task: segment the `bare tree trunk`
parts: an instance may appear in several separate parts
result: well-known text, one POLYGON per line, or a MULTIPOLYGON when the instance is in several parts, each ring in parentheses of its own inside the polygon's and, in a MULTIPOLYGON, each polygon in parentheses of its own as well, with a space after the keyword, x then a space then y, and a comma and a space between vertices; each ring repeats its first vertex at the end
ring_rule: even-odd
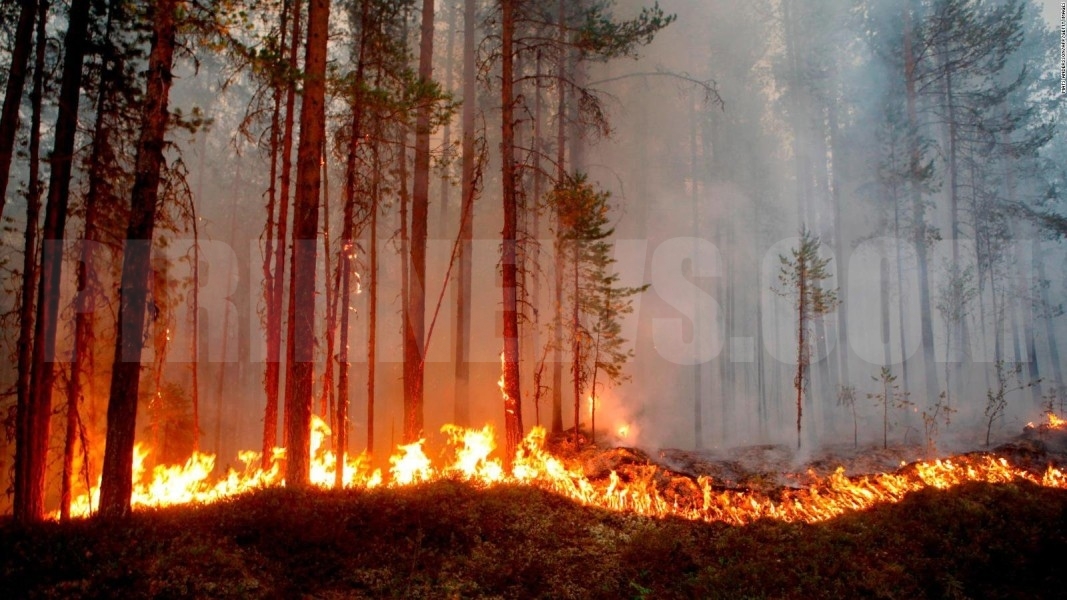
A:
MULTIPOLYGON (((219 364, 216 372, 214 449, 216 453, 223 454, 222 424, 225 418, 224 412, 227 376, 231 374, 225 362, 219 364)), ((222 328, 221 326, 222 336, 220 351, 224 361, 228 360, 229 352, 229 335, 231 319, 230 304, 227 304, 223 312, 222 328)), ((236 196, 231 206, 229 241, 232 245, 236 237, 237 209, 236 196)), ((239 190, 242 185, 240 158, 234 168, 234 176, 233 189, 239 190)), ((233 275, 233 263, 231 262, 228 266, 224 281, 229 281, 233 275)))
MULTIPOLYGON (((77 295, 75 302, 75 325, 73 355, 67 391, 67 424, 65 438, 60 510, 62 520, 69 520, 72 491, 74 447, 80 424, 79 408, 85 397, 85 391, 94 361, 95 343, 96 304, 100 293, 95 272, 95 250, 99 241, 98 224, 101 209, 100 202, 107 186, 104 154, 110 143, 110 131, 106 123, 109 96, 112 92, 114 72, 110 49, 113 14, 109 7, 105 37, 105 50, 95 110, 96 116, 93 132, 93 142, 88 169, 88 191, 85 197, 85 209, 83 241, 80 251, 80 259, 76 267, 77 295)), ((44 29, 40 26, 38 35, 44 37, 44 29)))
MULTIPOLYGON (((4 100, 0 117, 0 218, 3 214, 15 139, 18 126, 18 117, 26 75, 31 46, 35 11, 41 5, 46 5, 46 0, 22 0, 9 67, 4 100)), ((31 131, 31 136, 37 135, 31 131)))
POLYGON ((805 336, 806 330, 806 313, 808 309, 806 305, 809 284, 802 275, 798 281, 798 324, 797 329, 798 351, 798 361, 796 377, 794 383, 796 389, 797 427, 797 448, 801 449, 802 434, 803 393, 807 371, 808 351, 806 347, 807 341, 805 336))
MULTIPOLYGON (((351 135, 346 164, 345 198, 343 212, 342 237, 338 257, 338 265, 340 297, 337 302, 341 305, 340 324, 340 346, 337 397, 337 412, 335 428, 337 465, 335 479, 335 487, 342 488, 344 484, 344 467, 348 444, 349 415, 349 340, 351 289, 351 277, 356 249, 354 226, 355 210, 357 153, 362 135, 363 100, 360 94, 364 80, 365 57, 368 39, 370 1, 362 0, 360 22, 361 32, 357 55, 355 95, 352 100, 351 135)), ((368 393, 368 406, 373 403, 368 393)))
MULTIPOLYGON (((195 207, 196 203, 194 199, 190 203, 192 211, 193 234, 194 236, 192 277, 193 281, 191 296, 191 390, 193 431, 193 451, 200 451, 200 410, 199 377, 199 350, 200 344, 199 319, 200 261, 199 234, 198 218, 195 207)), ((202 175, 197 196, 203 199, 202 180, 202 175)), ((201 175, 204 171, 203 153, 201 153, 201 175)))
MULTIPOLYGON (((29 136, 29 170, 27 196, 27 211, 24 244, 22 280, 19 313, 19 337, 17 345, 17 363, 16 402, 17 410, 24 411, 30 399, 34 321, 36 300, 35 295, 38 282, 38 239, 41 202, 41 193, 39 177, 39 165, 41 104, 44 68, 46 2, 41 1, 39 7, 33 83, 30 97, 32 106, 29 136)), ((24 3, 24 11, 31 2, 24 3)), ((63 519, 69 518, 69 513, 63 519)))
MULTIPOLYGON (((1040 300, 1042 308, 1042 315, 1047 333, 1049 352, 1049 357, 1053 370, 1055 384, 1060 394, 1064 393, 1065 378, 1064 373, 1064 365, 1060 358, 1059 350, 1055 334, 1053 313, 1051 309, 1053 305, 1048 290, 1048 286, 1040 285, 1040 300)), ((1040 283, 1046 281, 1045 253, 1041 251, 1041 242, 1037 242, 1034 255, 1034 261, 1036 265, 1036 272, 1040 283)))
POLYGON ((380 204, 380 179, 381 168, 378 145, 373 148, 372 200, 370 219, 370 276, 368 318, 368 350, 367 359, 368 363, 367 382, 367 452, 373 454, 375 433, 375 405, 376 395, 375 382, 377 355, 378 279, 379 268, 378 249, 378 216, 380 204))
POLYGON ((905 391, 909 391, 909 371, 907 363, 906 349, 906 310, 903 273, 903 258, 901 230, 900 198, 895 187, 892 192, 894 216, 894 233, 897 283, 898 287, 897 293, 898 305, 901 361, 902 383, 905 391))
POLYGON ((580 253, 578 240, 573 240, 573 255, 572 259, 573 263, 572 291, 573 292, 571 322, 572 358, 572 372, 574 415, 574 442, 576 450, 580 444, 580 426, 581 374, 581 342, 579 300, 579 277, 580 253))
POLYGON ((309 485, 310 433, 314 347, 314 334, 316 255, 321 179, 320 161, 325 133, 324 97, 325 93, 327 36, 330 5, 330 0, 310 0, 308 16, 308 32, 305 58, 304 91, 300 117, 300 137, 297 156, 297 186, 294 207, 294 267, 291 283, 295 305, 289 306, 289 318, 295 323, 294 336, 288 342, 288 348, 295 360, 287 366, 287 379, 293 382, 291 396, 287 394, 286 427, 288 434, 286 466, 286 486, 299 488, 309 485))
MULTIPOLYGON (((563 248, 557 244, 555 251, 553 320, 552 415, 551 431, 557 434, 563 432, 562 417, 562 361, 563 327, 562 323, 563 287, 563 248)), ((565 0, 559 0, 557 11, 558 42, 561 54, 558 58, 556 83, 558 92, 556 150, 556 184, 561 186, 566 176, 565 160, 566 156, 566 89, 565 85, 566 73, 566 61, 563 54, 566 40, 565 15, 565 0)), ((555 218, 558 228, 560 221, 560 214, 558 208, 555 218)), ((578 421, 573 424, 577 430, 578 421)))
POLYGON ((535 271, 532 278, 531 306, 533 307, 533 322, 530 331, 530 346, 534 364, 531 366, 536 383, 533 394, 536 414, 536 425, 540 426, 540 400, 542 393, 540 382, 544 361, 537 362, 536 355, 542 352, 540 335, 541 331, 541 281, 540 252, 541 226, 540 217, 543 192, 544 174, 542 162, 543 142, 542 138, 543 106, 541 84, 543 75, 542 62, 542 54, 539 49, 536 54, 534 88, 533 126, 531 146, 532 150, 532 201, 529 205, 532 215, 531 231, 527 234, 531 240, 531 263, 535 271))
MULTIPOLYGON (((262 468, 269 468, 274 447, 278 445, 277 434, 278 410, 281 363, 281 337, 285 272, 285 249, 288 233, 288 212, 291 177, 291 161, 295 108, 295 82, 286 78, 286 102, 281 151, 280 204, 277 217, 277 237, 274 249, 273 287, 268 305, 274 311, 268 310, 267 335, 267 360, 265 371, 266 400, 262 449, 262 468)), ((288 54, 288 63, 291 71, 295 72, 297 65, 297 50, 300 38, 300 0, 286 1, 292 16, 292 30, 288 54)), ((286 25, 283 11, 282 28, 286 25)))
MULTIPOLYGON (((696 250, 700 227, 699 196, 697 182, 697 142, 696 137, 697 125, 693 98, 687 98, 689 127, 689 145, 690 155, 689 174, 690 184, 691 234, 693 241, 693 255, 691 259, 692 275, 695 281, 698 271, 697 255, 696 250)), ((703 393, 702 378, 704 366, 698 362, 693 365, 693 415, 694 447, 699 450, 703 447, 703 393)), ((695 313, 693 325, 693 342, 697 357, 701 354, 700 345, 703 326, 700 312, 695 313)), ((694 286, 694 306, 696 306, 700 290, 694 286)))
POLYGON ((107 437, 102 476, 100 511, 104 517, 121 517, 129 514, 132 489, 132 470, 141 356, 148 286, 151 267, 149 252, 155 224, 167 121, 172 61, 175 44, 177 1, 173 0, 159 0, 153 7, 153 41, 149 58, 141 134, 137 146, 136 173, 132 196, 130 220, 126 235, 120 296, 120 314, 107 416, 107 437))
MULTIPOLYGON (((326 340, 326 352, 319 414, 329 423, 333 418, 334 387, 333 383, 335 352, 335 342, 337 331, 337 299, 340 280, 340 257, 337 270, 333 271, 331 266, 329 190, 327 161, 322 160, 322 187, 324 254, 324 277, 326 320, 324 336, 326 340), (331 283, 331 271, 335 272, 332 285, 331 283)), ((327 156, 325 142, 321 150, 323 157, 327 156)))
MULTIPOLYGON (((404 389, 405 406, 404 433, 405 442, 409 443, 421 438, 423 430, 423 389, 424 373, 426 254, 428 220, 430 159, 429 145, 432 103, 421 97, 416 114, 414 170, 412 201, 410 252, 411 271, 408 283, 408 296, 404 306, 408 316, 405 320, 404 389)), ((419 67, 418 78, 424 89, 431 82, 432 74, 434 20, 434 0, 422 0, 419 67)))
POLYGON ((471 318, 473 211, 476 192, 475 115, 477 100, 475 74, 475 0, 464 0, 463 77, 461 193, 463 205, 461 212, 460 230, 459 267, 457 282, 457 294, 454 419, 457 424, 463 426, 470 425, 470 330, 471 318))
POLYGON ((934 350, 926 241, 925 205, 922 200, 922 193, 917 179, 920 171, 920 150, 917 136, 918 122, 916 100, 916 61, 912 46, 913 35, 909 9, 904 10, 904 49, 906 96, 906 106, 909 131, 909 170, 915 245, 918 267, 920 303, 920 318, 924 365, 925 369, 926 404, 930 405, 936 401, 938 385, 934 357, 934 350))
POLYGON ((44 491, 49 435, 58 313, 63 254, 62 247, 69 193, 89 8, 89 0, 74 0, 71 4, 64 46, 66 50, 59 99, 59 113, 57 117, 45 220, 31 371, 30 396, 24 420, 17 418, 16 453, 14 516, 19 521, 40 520, 44 514, 44 491))
POLYGON ((515 0, 501 0, 502 12, 502 74, 501 95, 502 117, 502 147, 503 153, 502 172, 504 225, 502 232, 502 254, 501 261, 503 296, 504 371, 505 459, 509 467, 523 434, 519 372, 519 337, 517 291, 517 208, 516 171, 514 153, 514 81, 513 66, 514 56, 513 41, 515 24, 514 5, 515 0))
MULTIPOLYGON (((846 151, 842 148, 838 115, 838 97, 832 97, 828 103, 829 139, 830 151, 833 158, 831 184, 834 215, 834 249, 836 256, 838 289, 848 292, 844 232, 844 207, 841 190, 846 159, 846 151)), ((838 311, 838 332, 837 348, 839 359, 839 384, 846 387, 850 382, 849 367, 850 347, 848 341, 848 328, 847 311, 838 311)))
MULTIPOLYGON (((460 9, 460 3, 450 1, 443 10, 447 10, 448 18, 447 27, 448 31, 444 61, 444 91, 451 94, 454 90, 454 66, 456 34, 460 9)), ((448 210, 452 185, 449 175, 452 167, 451 156, 447 156, 446 164, 442 171, 441 181, 438 235, 442 239, 446 237, 447 233, 448 210)), ((443 142, 447 153, 451 152, 452 135, 451 130, 451 118, 444 122, 442 134, 443 142)))

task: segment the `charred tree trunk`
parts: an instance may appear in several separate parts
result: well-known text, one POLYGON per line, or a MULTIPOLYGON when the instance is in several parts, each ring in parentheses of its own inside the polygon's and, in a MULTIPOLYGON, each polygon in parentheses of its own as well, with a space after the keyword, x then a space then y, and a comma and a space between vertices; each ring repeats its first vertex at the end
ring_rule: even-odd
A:
POLYGON ((168 119, 168 106, 178 4, 177 0, 159 0, 153 7, 153 32, 142 117, 142 130, 137 144, 136 173, 133 187, 130 219, 126 234, 120 295, 119 325, 107 415, 107 437, 102 476, 100 510, 104 517, 120 517, 129 514, 132 489, 132 470, 141 356, 148 286, 151 267, 149 250, 155 224, 163 159, 164 138, 168 119))
POLYGON ((17 418, 14 515, 18 521, 40 520, 44 513, 44 490, 50 423, 58 311, 62 265, 62 247, 67 211, 82 73, 89 8, 89 0, 74 0, 71 5, 64 45, 66 52, 59 98, 59 112, 56 124, 43 238, 43 244, 31 368, 30 397, 24 412, 25 420, 17 418))
MULTIPOLYGON (((32 42, 35 10, 46 4, 46 0, 22 0, 9 67, 4 100, 0 117, 0 218, 3 214, 15 139, 18 126, 18 118, 32 42)), ((31 131, 31 138, 37 134, 31 131)), ((46 12, 41 10, 42 16, 46 12)))
MULTIPOLYGON (((74 444, 79 424, 78 409, 83 402, 94 360, 95 345, 96 305, 100 293, 95 272, 95 251, 99 243, 98 222, 102 208, 100 204, 103 197, 111 197, 105 173, 105 151, 110 146, 110 130, 107 124, 107 112, 114 74, 111 54, 105 50, 95 111, 96 115, 93 132, 93 144, 88 167, 88 191, 86 195, 83 240, 76 269, 77 295, 75 302, 75 330, 72 362, 67 391, 67 426, 65 438, 60 510, 62 520, 69 519, 72 492, 74 444)), ((109 8, 105 38, 105 48, 109 48, 113 15, 109 8)))
POLYGON ((289 308, 289 318, 295 324, 294 335, 288 342, 288 349, 295 360, 287 366, 287 380, 292 380, 292 395, 287 394, 286 427, 288 434, 286 466, 286 485, 298 488, 307 486, 309 482, 310 427, 312 403, 312 379, 313 373, 316 254, 321 178, 320 160, 325 134, 325 118, 324 107, 327 39, 330 0, 311 0, 308 12, 308 34, 305 54, 304 89, 300 118, 300 136, 297 158, 297 186, 294 207, 293 241, 294 267, 291 279, 293 303, 289 308))
MULTIPOLYGON (((46 3, 42 1, 39 6, 33 85, 30 96, 32 107, 29 135, 29 170, 27 196, 27 206, 19 316, 19 338, 17 344, 17 359, 16 404, 17 410, 25 410, 30 399, 31 369, 32 358, 36 287, 38 283, 38 241, 41 194, 39 175, 39 162, 41 104, 44 64, 46 3)), ((19 426, 24 426, 20 419, 19 426)), ((3 193, 0 189, 0 199, 3 193)))
POLYGON ((509 466, 523 435, 519 373, 519 337, 517 291, 517 214, 518 210, 514 148, 514 106, 513 41, 515 25, 514 0, 501 0, 502 12, 501 30, 502 34, 502 83, 501 87, 502 125, 502 174, 504 223, 502 233, 502 255, 501 260, 503 300, 504 370, 505 458, 509 466))

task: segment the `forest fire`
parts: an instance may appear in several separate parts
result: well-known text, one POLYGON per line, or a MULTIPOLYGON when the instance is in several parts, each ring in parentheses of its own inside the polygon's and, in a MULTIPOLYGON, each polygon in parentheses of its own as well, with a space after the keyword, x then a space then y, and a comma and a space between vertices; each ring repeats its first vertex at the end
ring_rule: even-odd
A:
MULTIPOLYGON (((709 477, 692 478, 689 492, 678 493, 661 485, 668 474, 656 465, 642 466, 635 474, 612 471, 606 479, 587 477, 580 463, 559 458, 546 451, 546 430, 537 426, 526 437, 517 453, 509 476, 499 459, 490 456, 496 446, 492 426, 472 430, 448 424, 441 429, 446 434, 453 459, 441 466, 435 466, 424 450, 425 439, 399 447, 389 461, 388 480, 379 469, 371 469, 365 454, 344 459, 344 481, 347 488, 370 489, 382 486, 399 487, 445 479, 456 479, 480 485, 523 484, 542 487, 588 506, 655 517, 671 516, 741 525, 768 518, 789 522, 820 522, 854 510, 863 510, 880 503, 899 501, 908 493, 927 488, 945 489, 970 482, 1001 483, 1022 481, 1053 488, 1067 489, 1067 477, 1061 469, 1049 466, 1042 475, 1012 465, 1004 458, 983 454, 965 455, 901 466, 897 471, 849 478, 841 467, 825 478, 810 472, 807 486, 783 489, 773 497, 760 491, 720 487, 709 477)), ((135 457, 133 507, 153 507, 197 503, 206 504, 249 491, 284 483, 280 463, 284 458, 284 449, 276 449, 269 469, 259 469, 260 455, 253 451, 240 452, 243 471, 230 470, 224 477, 212 483, 215 455, 195 452, 183 465, 155 466, 149 478, 145 463, 150 451, 138 444, 135 457)), ((335 482, 336 456, 324 446, 331 429, 316 416, 312 432, 312 484, 326 489, 335 482)), ((73 500, 72 515, 84 517, 94 512, 99 496, 99 486, 73 500)), ((1050 413, 1044 428, 1064 429, 1065 421, 1050 413)))

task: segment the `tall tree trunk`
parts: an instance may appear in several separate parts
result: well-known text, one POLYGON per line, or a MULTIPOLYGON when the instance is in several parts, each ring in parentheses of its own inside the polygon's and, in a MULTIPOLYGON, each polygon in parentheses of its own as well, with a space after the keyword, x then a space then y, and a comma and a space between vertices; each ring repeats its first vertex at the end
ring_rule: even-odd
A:
POLYGON ((289 319, 295 323, 294 336, 288 342, 288 348, 294 359, 287 367, 287 379, 293 382, 291 396, 287 394, 286 427, 288 434, 286 466, 286 486, 301 488, 309 485, 310 432, 313 370, 316 261, 316 241, 318 229, 321 176, 320 162, 325 134, 325 117, 324 108, 327 40, 330 0, 311 0, 308 12, 308 32, 305 56, 304 89, 300 118, 300 137, 297 154, 297 182, 294 209, 293 237, 294 269, 292 273, 293 304, 289 308, 289 319))
POLYGON ((341 306, 339 352, 338 356, 337 405, 334 432, 336 442, 334 450, 337 458, 334 486, 339 489, 344 486, 344 470, 347 445, 349 396, 349 321, 351 294, 351 277, 352 263, 355 257, 355 245, 352 222, 354 218, 356 153, 359 138, 358 107, 354 104, 352 109, 353 115, 352 133, 346 165, 346 176, 342 231, 338 254, 338 297, 335 302, 341 306))
POLYGON ((798 282, 798 324, 797 328, 798 356, 797 370, 794 384, 796 392, 797 425, 797 448, 801 449, 802 435, 803 393, 806 383, 808 357, 806 334, 806 313, 808 309, 806 304, 808 297, 808 283, 802 275, 798 282))
MULTIPOLYGON (((109 7, 105 35, 103 61, 95 110, 96 114, 92 138, 93 142, 88 168, 88 191, 85 197, 85 213, 80 258, 76 267, 77 295, 75 302, 75 330, 72 362, 67 391, 67 424, 65 438, 60 510, 62 520, 69 519, 72 490, 74 446, 79 423, 78 410, 83 401, 94 361, 95 343, 95 311, 100 292, 95 271, 96 249, 99 243, 98 222, 102 208, 100 204, 103 197, 111 197, 105 174, 105 151, 110 147, 110 130, 107 124, 107 112, 114 76, 113 57, 110 52, 113 12, 109 7)), ((42 26, 37 35, 44 35, 42 26)))
POLYGON ((909 391, 909 372, 906 351, 907 346, 906 339, 906 310, 903 273, 903 255, 901 231, 901 198, 894 186, 892 193, 894 216, 894 240, 896 264, 898 312, 899 318, 898 322, 900 338, 900 346, 902 378, 903 389, 909 391))
POLYGON ((576 450, 580 444, 580 430, 581 370, 582 348, 581 342, 579 302, 580 293, 579 282, 579 269, 581 264, 579 242, 575 238, 572 242, 572 259, 573 263, 572 278, 572 291, 573 297, 571 309, 572 372, 574 427, 574 443, 576 450))
POLYGON ((515 0, 501 0, 502 12, 501 30, 502 34, 502 82, 501 86, 502 126, 502 174, 504 223, 502 233, 502 254, 501 261, 503 297, 504 372, 505 458, 509 467, 523 434, 519 372, 519 336, 517 292, 517 213, 518 209, 514 149, 514 79, 513 66, 514 54, 513 43, 515 24, 515 0))
POLYGON ((938 384, 935 364, 927 253, 927 230, 925 220, 925 207, 918 178, 921 170, 917 109, 916 105, 917 63, 913 50, 913 35, 910 12, 907 7, 904 11, 904 71, 906 90, 906 108, 909 132, 909 186, 911 195, 915 246, 918 264, 921 336, 922 339, 926 394, 926 405, 932 405, 938 396, 938 384))
POLYGON ((542 131, 543 118, 542 81, 543 74, 542 61, 542 54, 539 49, 536 54, 534 88, 533 125, 531 145, 532 163, 532 194, 533 202, 529 204, 532 215, 531 229, 528 233, 529 238, 534 241, 531 245, 532 285, 531 300, 533 322, 530 331, 530 344, 535 382, 533 394, 536 416, 536 425, 540 426, 540 404, 542 393, 540 378, 544 365, 543 359, 538 363, 536 357, 539 353, 543 354, 540 337, 541 327, 541 284, 542 280, 540 262, 541 216, 544 176, 542 161, 543 144, 542 131))
POLYGON ((46 0, 22 0, 9 67, 4 100, 0 115, 0 217, 2 217, 6 199, 6 194, 18 122, 18 117, 26 75, 32 40, 35 10, 41 4, 46 4, 46 0))
POLYGON ((455 379, 454 419, 457 424, 463 426, 470 425, 470 340, 471 320, 473 209, 476 192, 475 117, 477 98, 476 94, 475 55, 475 0, 464 0, 463 76, 461 193, 463 205, 461 212, 460 230, 459 267, 457 281, 455 379))
POLYGON ((341 307, 340 322, 340 342, 338 362, 337 412, 335 428, 337 465, 335 479, 335 487, 340 488, 344 486, 344 467, 348 444, 349 414, 349 340, 351 289, 351 278, 356 249, 354 222, 355 214, 357 154, 362 134, 362 119, 363 111, 361 91, 364 83, 365 58, 370 26, 369 18, 370 0, 361 0, 360 32, 352 108, 351 134, 346 164, 342 234, 338 259, 340 297, 337 301, 341 307))
POLYGON ((62 266, 62 247, 69 194, 89 9, 89 0, 74 0, 71 5, 64 45, 66 51, 59 98, 59 112, 56 125, 44 229, 31 373, 30 394, 25 421, 19 420, 20 430, 16 435, 16 460, 14 513, 17 520, 24 521, 39 520, 44 514, 44 491, 50 422, 58 312, 62 266))
MULTIPOLYGON (((691 258, 692 275, 694 282, 699 271, 697 260, 697 240, 700 228, 699 193, 697 183, 697 141, 696 134, 697 128, 694 98, 687 97, 689 128, 689 174, 690 186, 691 234, 693 241, 693 254, 691 258)), ((693 415, 694 449, 703 449, 703 389, 702 380, 704 365, 698 362, 692 366, 693 383, 693 415)), ((701 314, 696 311, 693 323, 693 342, 695 353, 699 357, 701 353, 700 342, 703 329, 701 314)), ((700 290, 694 284, 694 306, 697 306, 700 290)))
MULTIPOLYGON (((846 163, 848 159, 846 150, 842 146, 838 113, 838 97, 834 96, 828 102, 828 117, 830 153, 832 157, 831 192, 834 215, 834 250, 836 255, 837 277, 838 288, 846 293, 848 289, 847 276, 848 269, 845 259, 844 220, 844 204, 842 200, 842 188, 846 163)), ((847 311, 838 311, 838 336, 837 345, 839 372, 840 376, 838 382, 842 387, 850 384, 849 367, 850 347, 848 341, 848 328, 847 311)))
POLYGON ((1046 273, 1045 260, 1048 254, 1042 251, 1042 242, 1036 242, 1034 258, 1038 280, 1042 285, 1039 285, 1043 320, 1044 320, 1049 349, 1049 358, 1053 369, 1055 385, 1059 394, 1067 392, 1065 388, 1064 365, 1060 358, 1058 345, 1055 334, 1053 305, 1048 290, 1049 286, 1043 284, 1046 280, 1046 273))
MULTIPOLYGON (((442 134, 443 142, 447 154, 442 172, 441 181, 438 235, 442 239, 446 238, 447 232, 448 211, 452 186, 451 179, 449 175, 452 169, 451 156, 450 157, 452 138, 451 126, 452 118, 444 122, 442 134)), ((451 94, 454 90, 454 66, 456 35, 460 10, 460 3, 450 0, 443 10, 447 10, 448 18, 447 27, 448 31, 444 61, 444 91, 451 94)))
POLYGON ((378 216, 380 204, 380 185, 381 171, 379 147, 376 143, 373 149, 373 163, 370 217, 370 239, 369 276, 370 280, 368 306, 367 401, 367 452, 373 454, 375 433, 375 409, 376 393, 375 382, 377 358, 378 279, 379 268, 378 247, 378 216))
MULTIPOLYGON (((214 448, 216 453, 224 454, 222 431, 222 424, 228 415, 224 415, 224 407, 228 406, 226 390, 227 378, 231 376, 233 369, 227 368, 227 362, 217 364, 215 398, 215 417, 214 448)), ((227 303, 223 312, 222 327, 222 336, 220 351, 223 361, 228 360, 230 339, 229 335, 231 319, 231 305, 227 303)), ((236 239, 237 225, 237 200, 236 195, 231 206, 229 241, 232 245, 236 239)), ((233 189, 238 190, 242 188, 241 166, 239 158, 234 166, 234 176, 233 189)), ((233 263, 229 262, 223 281, 230 281, 233 275, 233 263)))
POLYGON ((153 7, 153 34, 148 66, 141 134, 137 145, 136 172, 132 195, 130 219, 126 234, 121 283, 119 324, 108 407, 106 444, 102 476, 100 510, 104 517, 119 517, 129 514, 132 489, 132 469, 144 325, 150 270, 150 249, 159 197, 164 140, 168 118, 168 105, 178 2, 174 0, 159 0, 153 7))
MULTIPOLYGON (((191 353, 191 393, 193 436, 193 451, 200 451, 200 421, 199 350, 200 345, 199 318, 200 305, 199 301, 200 285, 200 256, 198 219, 196 211, 196 202, 194 198, 190 203, 193 234, 193 244, 192 291, 190 295, 191 311, 191 353)), ((204 171, 203 154, 207 148, 201 148, 200 179, 196 198, 203 198, 203 175, 204 171)))
MULTIPOLYGON (((39 5, 39 9, 33 83, 31 94, 32 109, 29 136, 29 170, 27 196, 27 207, 19 314, 19 337, 17 345, 17 361, 16 402, 17 412, 28 415, 26 409, 30 398, 36 285, 38 285, 38 272, 37 267, 39 222, 41 199, 39 175, 39 162, 41 106, 44 70, 45 32, 45 20, 47 3, 42 1, 39 5)), ((18 426, 25 427, 21 419, 18 426)))
MULTIPOLYGON (((955 92, 952 62, 947 46, 942 47, 944 55, 942 68, 945 85, 943 98, 947 123, 945 134, 948 150, 946 169, 949 181, 950 230, 952 253, 952 264, 957 268, 961 268, 959 242, 962 235, 960 227, 959 206, 959 168, 958 157, 959 139, 955 92)), ((958 351, 955 355, 951 354, 950 349, 946 348, 946 365, 945 369, 947 397, 953 395, 950 383, 950 372, 956 372, 957 387, 962 384, 962 355, 970 345, 967 318, 955 320, 950 326, 956 331, 958 351)))
MULTIPOLYGON (((564 272, 563 247, 557 243, 555 250, 553 317, 552 345, 553 349, 552 374, 552 416, 551 431, 557 434, 562 432, 562 393, 563 297, 563 276, 564 272)), ((556 83, 558 95, 557 110, 556 155, 556 185, 562 185, 566 176, 566 82, 565 42, 566 38, 565 15, 565 0, 559 0, 557 10, 558 41, 560 48, 560 55, 557 59, 557 78, 556 83)), ((554 218, 558 228, 561 220, 558 207, 554 218)), ((576 420, 574 424, 576 431, 578 424, 576 420)))
MULTIPOLYGON (((429 197, 430 160, 429 139, 431 131, 431 117, 432 103, 426 98, 420 98, 416 114, 414 170, 412 201, 410 252, 411 271, 408 283, 408 294, 404 309, 408 315, 405 320, 404 369, 404 443, 410 443, 420 438, 423 432, 423 388, 424 374, 426 255, 429 197)), ((422 89, 427 89, 432 79, 434 19, 434 0, 423 0, 422 5, 418 79, 422 89)))
MULTIPOLYGON (((291 161, 295 112, 295 81, 288 77, 284 81, 286 96, 281 151, 281 168, 279 197, 280 205, 278 209, 274 255, 273 287, 268 305, 274 309, 267 312, 267 359, 265 370, 266 401, 262 447, 262 468, 269 468, 273 453, 273 448, 278 445, 277 432, 281 361, 281 339, 285 270, 285 252, 288 234, 288 215, 291 181, 291 161)), ((300 12, 300 0, 286 1, 287 11, 291 11, 292 26, 288 51, 288 63, 290 72, 297 72, 297 52, 301 35, 300 12)), ((282 30, 286 28, 285 15, 283 11, 282 30)))
MULTIPOLYGON (((334 395, 333 381, 335 354, 335 342, 337 331, 337 297, 340 281, 340 271, 332 269, 331 263, 330 212, 327 160, 322 160, 322 173, 323 234, 324 242, 324 279, 326 320, 324 335, 326 342, 326 350, 320 406, 320 414, 327 423, 332 422, 334 395), (331 285, 331 273, 335 274, 331 285)), ((327 156, 325 142, 321 150, 323 156, 327 156)), ((340 257, 337 268, 340 269, 340 257)))

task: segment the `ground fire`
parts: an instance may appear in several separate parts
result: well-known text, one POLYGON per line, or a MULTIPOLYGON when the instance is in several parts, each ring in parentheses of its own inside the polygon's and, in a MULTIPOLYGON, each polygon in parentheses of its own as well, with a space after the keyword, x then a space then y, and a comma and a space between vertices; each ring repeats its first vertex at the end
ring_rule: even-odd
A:
MULTIPOLYGON (((1020 480, 1051 488, 1067 488, 1067 478, 1061 469, 1048 465, 1043 472, 1014 466, 1005 458, 982 453, 904 464, 894 472, 848 477, 842 467, 822 478, 809 472, 805 485, 781 489, 775 496, 757 490, 729 489, 708 477, 695 477, 688 492, 662 484, 673 476, 665 467, 653 464, 629 469, 624 476, 612 469, 606 478, 586 476, 580 461, 560 459, 546 450, 544 428, 534 428, 525 438, 514 459, 511 474, 506 472, 499 458, 491 456, 496 448, 495 433, 490 425, 476 430, 444 425, 449 447, 445 460, 436 466, 424 451, 424 440, 398 447, 386 473, 372 468, 366 455, 344 458, 344 487, 370 489, 382 486, 410 486, 442 479, 457 479, 481 486, 516 484, 539 486, 585 505, 655 517, 672 517, 744 525, 765 517, 788 522, 820 522, 852 511, 901 500, 907 493, 926 488, 944 489, 969 482, 1003 483, 1020 480)), ((239 453, 245 469, 214 475, 215 455, 195 452, 183 465, 159 465, 149 473, 144 466, 150 450, 139 444, 135 455, 133 507, 149 507, 212 502, 265 487, 284 484, 280 465, 286 455, 284 449, 276 449, 269 469, 259 468, 261 456, 252 450, 239 453)), ((331 430, 323 420, 315 416, 312 430, 311 483, 323 488, 334 486, 337 456, 325 446, 331 430)), ((98 487, 74 500, 71 514, 86 517, 95 510, 99 491, 98 487)), ((1027 430, 1060 431, 1067 429, 1067 422, 1049 412, 1046 422, 1027 430)))

